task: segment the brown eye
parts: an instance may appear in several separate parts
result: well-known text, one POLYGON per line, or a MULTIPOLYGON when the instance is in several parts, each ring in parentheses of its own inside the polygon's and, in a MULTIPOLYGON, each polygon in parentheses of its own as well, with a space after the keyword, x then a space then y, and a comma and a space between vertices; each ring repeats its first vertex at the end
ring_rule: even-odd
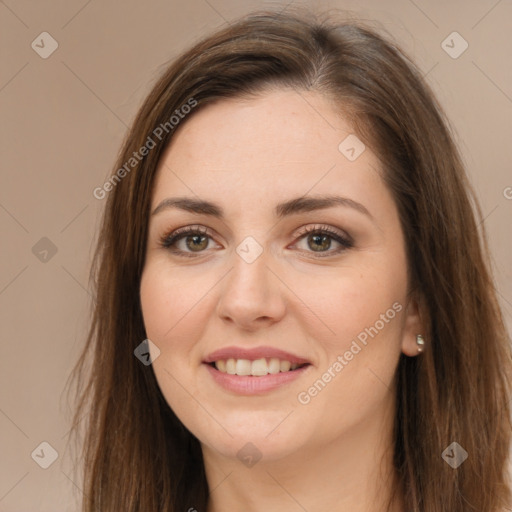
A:
POLYGON ((306 252, 315 253, 315 257, 323 257, 336 255, 354 246, 352 239, 348 236, 328 226, 310 226, 300 232, 300 240, 305 239, 307 247, 303 250, 306 252), (333 241, 341 247, 330 251, 333 241))
POLYGON ((314 251, 318 251, 318 250, 322 251, 330 248, 331 242, 332 237, 330 235, 320 234, 310 234, 307 239, 309 247, 314 251))
POLYGON ((205 251, 208 247, 209 243, 212 238, 208 233, 207 228, 189 227, 181 228, 169 234, 162 237, 159 244, 170 251, 179 255, 189 256, 193 256, 193 253, 200 253, 205 251), (186 242, 180 246, 182 239, 186 242))
POLYGON ((198 234, 193 235, 189 235, 179 237, 181 238, 185 238, 186 242, 186 246, 193 251, 200 251, 204 249, 208 246, 208 237, 204 235, 198 234))

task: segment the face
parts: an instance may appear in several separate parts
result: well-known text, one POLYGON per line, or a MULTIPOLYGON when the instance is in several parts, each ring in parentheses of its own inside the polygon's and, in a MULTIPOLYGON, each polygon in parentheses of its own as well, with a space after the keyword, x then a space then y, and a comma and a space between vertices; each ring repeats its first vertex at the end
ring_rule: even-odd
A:
POLYGON ((396 206, 382 179, 378 160, 368 146, 362 152, 357 139, 345 139, 354 132, 327 99, 318 93, 287 90, 265 92, 256 98, 223 100, 203 108, 181 126, 160 161, 152 201, 146 259, 140 291, 146 335, 161 352, 152 365, 157 381, 170 407, 207 450, 233 459, 246 443, 252 443, 268 461, 299 452, 303 454, 363 430, 366 425, 381 421, 393 408, 393 378, 401 352, 415 356, 414 337, 419 327, 415 304, 408 300, 407 266, 403 236, 396 206), (313 201, 336 196, 332 203, 313 201), (187 198, 193 202, 170 203, 187 198))

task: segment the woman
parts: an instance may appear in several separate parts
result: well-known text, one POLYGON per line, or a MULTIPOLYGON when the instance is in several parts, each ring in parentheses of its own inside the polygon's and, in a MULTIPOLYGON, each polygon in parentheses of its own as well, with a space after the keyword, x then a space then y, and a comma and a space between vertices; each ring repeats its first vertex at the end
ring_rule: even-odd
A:
POLYGON ((94 193, 108 197, 93 270, 97 299, 88 341, 75 372, 81 382, 85 377, 74 426, 86 412, 88 419, 84 450, 84 511, 270 511, 276 510, 397 511, 497 511, 511 505, 506 469, 510 438, 510 349, 489 270, 485 240, 480 240, 472 204, 476 204, 442 110, 414 65, 391 41, 359 22, 320 20, 309 14, 263 13, 248 16, 196 44, 169 67, 145 100, 126 139, 111 179, 94 193))

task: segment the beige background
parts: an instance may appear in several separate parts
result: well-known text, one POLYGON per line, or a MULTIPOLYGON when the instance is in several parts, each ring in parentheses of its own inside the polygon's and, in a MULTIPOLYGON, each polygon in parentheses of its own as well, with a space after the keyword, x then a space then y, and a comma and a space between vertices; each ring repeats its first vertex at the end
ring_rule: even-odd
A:
MULTIPOLYGON (((6 0, 0 3, 0 130, 1 158, 0 219, 2 237, 0 297, 2 357, 0 366, 0 511, 75 511, 82 490, 65 448, 70 415, 63 392, 65 381, 85 339, 89 305, 88 272, 100 211, 105 203, 92 197, 93 188, 101 186, 109 173, 124 134, 141 101, 167 61, 208 32, 253 9, 268 6, 286 6, 289 2, 219 0, 161 1, 148 2, 101 0, 45 1, 6 0), (59 43, 56 51, 44 60, 30 45, 45 30, 59 43), (36 448, 42 461, 40 442, 48 442, 59 454, 49 469, 43 469, 30 457, 36 448)), ((512 152, 512 68, 509 63, 512 52, 512 2, 505 0, 425 1, 425 0, 308 2, 320 8, 347 8, 367 19, 378 19, 414 58, 427 77, 449 115, 471 177, 480 197, 496 268, 497 286, 509 329, 512 324, 512 274, 510 269, 512 196, 511 156, 512 152), (467 50, 455 60, 442 47, 443 41, 455 30, 470 44, 467 50)))

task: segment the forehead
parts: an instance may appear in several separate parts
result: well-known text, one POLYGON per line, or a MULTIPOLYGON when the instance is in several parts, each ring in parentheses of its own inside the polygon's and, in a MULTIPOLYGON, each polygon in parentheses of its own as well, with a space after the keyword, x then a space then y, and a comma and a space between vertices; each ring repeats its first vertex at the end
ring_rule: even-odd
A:
MULTIPOLYGON (((358 143, 352 128, 328 99, 317 92, 284 89, 275 91, 268 91, 249 99, 223 99, 204 107, 183 123, 161 158, 157 174, 153 205, 170 194, 177 195, 196 194, 204 198, 221 195, 228 203, 244 194, 246 202, 278 198, 285 199, 291 195, 305 195, 311 190, 320 193, 340 192, 356 195, 372 195, 372 188, 382 186, 377 158, 367 146, 354 161, 346 157, 346 141, 358 143)), ((361 152, 362 145, 355 149, 361 152)))

